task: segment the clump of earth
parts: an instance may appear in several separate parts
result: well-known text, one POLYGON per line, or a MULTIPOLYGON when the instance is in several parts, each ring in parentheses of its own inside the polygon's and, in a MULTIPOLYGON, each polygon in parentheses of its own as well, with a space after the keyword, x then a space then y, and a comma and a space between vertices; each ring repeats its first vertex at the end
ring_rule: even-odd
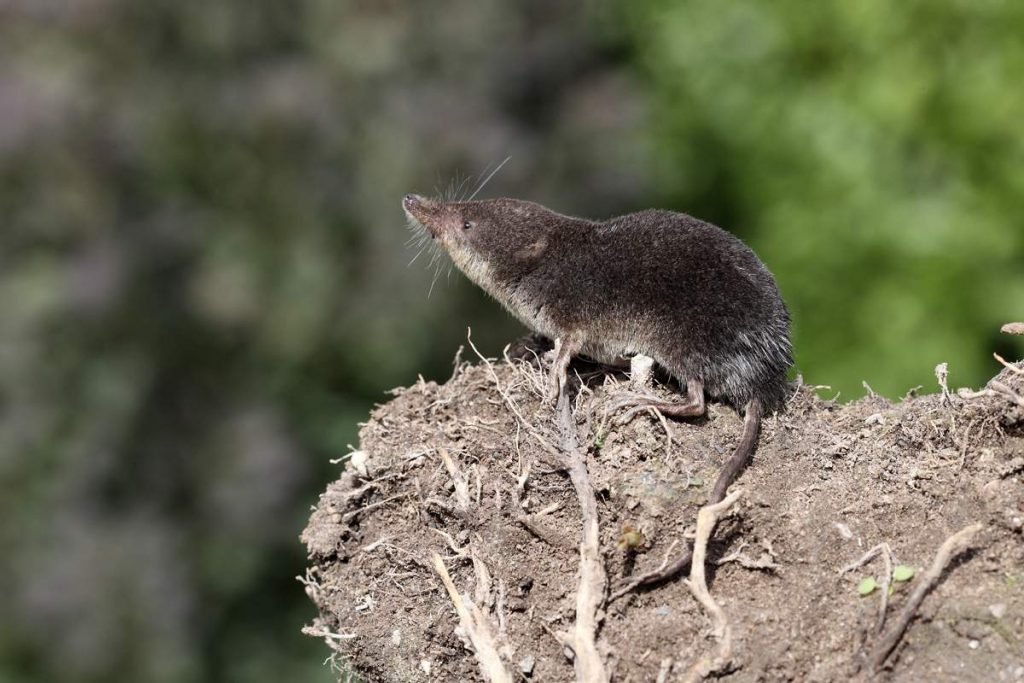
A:
MULTIPOLYGON (((980 393, 942 391, 892 402, 874 394, 845 405, 826 398, 816 387, 796 386, 784 413, 766 418, 754 459, 733 487, 743 495, 719 523, 707 547, 707 585, 732 629, 731 657, 718 677, 727 681, 844 681, 858 678, 903 681, 1024 681, 1024 385, 1019 364, 1005 369, 980 393), (945 540, 975 522, 982 527, 942 570, 877 673, 868 664, 868 653, 895 624, 945 540)), ((581 515, 578 498, 563 463, 551 453, 559 442, 553 405, 545 399, 544 361, 528 358, 460 364, 446 383, 420 382, 374 410, 360 432, 360 446, 321 496, 302 536, 310 554, 305 588, 321 614, 305 631, 324 639, 340 669, 368 681, 486 681, 480 650, 456 610, 456 601, 473 614, 511 680, 575 681, 572 653, 556 635, 572 629, 579 586, 581 515), (456 592, 454 600, 437 568, 437 557, 456 592)), ((671 421, 644 412, 622 425, 603 410, 628 380, 584 364, 573 364, 582 381, 573 405, 576 434, 597 501, 600 560, 607 578, 598 608, 595 645, 613 681, 681 681, 694 664, 717 647, 711 620, 679 575, 609 600, 630 578, 659 567, 692 542, 695 520, 720 466, 738 441, 743 422, 730 408, 714 405, 697 421, 671 421)), ((659 384, 654 391, 677 400, 678 388, 659 384)))

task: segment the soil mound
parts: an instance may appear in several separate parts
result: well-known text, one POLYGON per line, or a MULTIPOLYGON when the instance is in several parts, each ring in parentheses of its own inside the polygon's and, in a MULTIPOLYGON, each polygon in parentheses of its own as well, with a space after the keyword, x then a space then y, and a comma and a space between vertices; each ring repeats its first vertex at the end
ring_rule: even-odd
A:
MULTIPOLYGON (((692 542, 694 524, 719 467, 738 440, 742 421, 731 409, 712 405, 706 418, 693 422, 666 421, 645 413, 619 426, 601 410, 623 387, 623 378, 574 365, 584 384, 575 391, 572 426, 597 504, 597 550, 589 579, 581 558, 581 499, 565 461, 555 406, 543 400, 545 378, 538 361, 460 363, 448 383, 420 382, 374 410, 340 478, 323 493, 303 534, 311 563, 303 583, 322 615, 305 631, 325 639, 346 668, 371 681, 578 680, 571 653, 580 649, 581 590, 596 580, 593 645, 606 674, 619 681, 681 681, 720 646, 722 634, 680 576, 608 599, 637 575, 655 569, 692 542)), ((731 640, 729 655, 714 666, 726 681, 843 681, 875 675, 872 658, 884 637, 895 638, 895 648, 876 673, 882 681, 1024 681, 1024 374, 1008 367, 981 392, 910 396, 897 403, 872 395, 844 406, 820 397, 821 388, 797 387, 784 414, 767 418, 753 462, 733 487, 743 495, 719 522, 707 548, 707 587, 728 623, 731 640), (975 522, 982 526, 955 549, 918 607, 908 606, 944 541, 975 522), (877 547, 863 564, 842 572, 877 547)))

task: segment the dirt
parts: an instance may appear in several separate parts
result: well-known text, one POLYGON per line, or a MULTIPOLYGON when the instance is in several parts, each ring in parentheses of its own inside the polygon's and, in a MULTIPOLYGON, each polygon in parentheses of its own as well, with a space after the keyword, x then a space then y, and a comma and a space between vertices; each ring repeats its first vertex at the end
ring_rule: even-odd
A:
MULTIPOLYGON (((732 489, 744 491, 731 513, 718 525, 708 549, 708 585, 732 629, 732 654, 720 677, 727 681, 1024 681, 1024 410, 1011 396, 1024 394, 1024 375, 1006 369, 996 378, 1010 394, 909 396, 897 403, 872 395, 842 406, 814 387, 797 386, 785 412, 766 419, 754 460, 732 489), (841 571, 879 543, 887 543, 895 563, 915 568, 915 577, 893 585, 882 634, 890 630, 945 538, 976 521, 984 527, 943 572, 881 670, 874 674, 865 657, 879 640, 880 591, 859 595, 861 579, 886 576, 881 557, 848 572, 841 571)), ((360 434, 360 451, 322 495, 302 536, 309 549, 307 591, 322 615, 305 631, 324 638, 342 667, 369 681, 486 681, 431 558, 437 553, 469 608, 476 607, 512 680, 576 681, 572 660, 554 634, 573 628, 580 561, 581 511, 572 485, 558 457, 554 406, 544 400, 544 374, 537 362, 462 363, 444 385, 421 381, 375 409, 360 434)), ((610 595, 629 576, 655 568, 687 543, 718 468, 739 438, 741 420, 731 409, 711 404, 706 419, 666 422, 644 413, 621 427, 602 415, 607 400, 624 390, 624 378, 573 365, 586 381, 574 406, 578 433, 598 502, 601 547, 610 595)), ((596 644, 614 681, 681 680, 696 660, 716 649, 708 616, 679 577, 603 604, 596 644)), ((678 390, 660 384, 655 390, 670 397, 678 390)))

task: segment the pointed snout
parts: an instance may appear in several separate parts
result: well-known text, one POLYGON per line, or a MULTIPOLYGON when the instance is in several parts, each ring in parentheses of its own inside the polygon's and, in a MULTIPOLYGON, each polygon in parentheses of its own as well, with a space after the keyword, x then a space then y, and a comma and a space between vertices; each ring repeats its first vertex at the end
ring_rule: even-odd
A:
POLYGON ((403 208, 407 211, 411 211, 423 204, 423 198, 415 194, 407 194, 403 197, 402 204, 403 208))
POLYGON ((408 194, 403 197, 402 205, 406 215, 427 230, 432 237, 436 237, 438 229, 437 210, 438 208, 436 203, 419 195, 413 194, 408 194))

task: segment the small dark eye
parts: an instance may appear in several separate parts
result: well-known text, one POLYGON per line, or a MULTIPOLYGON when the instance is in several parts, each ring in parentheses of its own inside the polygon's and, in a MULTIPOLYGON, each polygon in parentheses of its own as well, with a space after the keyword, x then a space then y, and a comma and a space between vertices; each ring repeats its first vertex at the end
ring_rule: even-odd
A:
POLYGON ((467 230, 473 227, 473 224, 469 221, 465 221, 462 226, 464 230, 467 230))

